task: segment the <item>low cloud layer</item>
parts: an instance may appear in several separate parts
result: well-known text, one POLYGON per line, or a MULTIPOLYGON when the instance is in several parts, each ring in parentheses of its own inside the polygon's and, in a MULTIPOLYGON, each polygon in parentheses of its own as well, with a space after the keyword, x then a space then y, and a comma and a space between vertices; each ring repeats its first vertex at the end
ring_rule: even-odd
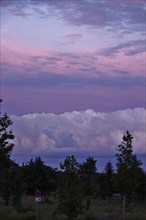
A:
POLYGON ((114 112, 110 113, 106 113, 96 112, 90 109, 84 111, 76 112, 78 111, 68 112, 61 114, 45 113, 39 114, 37 113, 20 116, 11 116, 13 123, 13 131, 15 135, 15 147, 13 153, 14 158, 20 156, 38 156, 36 155, 54 157, 52 156, 62 157, 67 155, 74 154, 80 156, 84 155, 85 156, 91 155, 101 156, 114 155, 116 151, 116 146, 121 143, 124 133, 128 130, 131 132, 134 138, 133 143, 134 152, 138 154, 145 154, 145 125, 144 121, 146 114, 146 110, 142 108, 136 108, 134 109, 127 109, 114 112))

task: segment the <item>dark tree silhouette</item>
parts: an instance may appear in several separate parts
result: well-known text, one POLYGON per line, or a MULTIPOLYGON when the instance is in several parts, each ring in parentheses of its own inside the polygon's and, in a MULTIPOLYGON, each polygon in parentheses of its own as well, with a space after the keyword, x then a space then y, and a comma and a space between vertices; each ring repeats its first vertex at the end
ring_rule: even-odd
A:
POLYGON ((114 186, 113 187, 114 183, 113 185, 114 170, 112 165, 110 161, 106 164, 105 169, 105 191, 108 201, 109 202, 113 194, 113 190, 114 186))
POLYGON ((131 204, 132 199, 134 196, 136 190, 140 184, 140 180, 142 172, 141 165, 142 164, 140 160, 138 160, 136 155, 133 152, 132 140, 133 138, 129 131, 127 131, 125 135, 124 134, 123 139, 120 145, 118 145, 117 149, 118 153, 116 154, 117 160, 116 167, 117 165, 117 185, 119 190, 122 195, 123 199, 123 220, 125 217, 125 209, 126 205, 128 208, 131 204))
POLYGON ((2 115, 4 116, 0 116, 0 168, 3 168, 1 167, 6 166, 6 164, 9 160, 11 153, 12 150, 14 146, 14 144, 10 142, 10 141, 14 139, 14 135, 11 129, 10 131, 9 128, 12 124, 13 123, 9 117, 8 118, 7 114, 2 115))
POLYGON ((11 120, 7 115, 7 114, 2 115, 4 116, 0 116, 0 191, 4 200, 6 205, 8 205, 10 199, 11 193, 11 181, 10 170, 13 163, 10 158, 11 153, 14 146, 15 145, 11 142, 14 138, 13 132, 11 131, 9 127, 12 125, 12 121, 11 120))
POLYGON ((89 156, 86 160, 85 162, 81 163, 79 167, 80 167, 80 168, 79 172, 82 180, 83 185, 82 186, 82 190, 84 190, 84 194, 90 196, 90 195, 94 195, 95 191, 95 181, 97 168, 96 167, 96 160, 92 157, 89 156))
POLYGON ((139 175, 141 172, 141 161, 137 159, 137 157, 133 152, 132 140, 133 138, 131 134, 130 134, 128 130, 124 136, 123 135, 123 140, 120 145, 118 145, 117 149, 118 153, 116 154, 117 160, 116 166, 117 166, 118 181, 118 185, 121 193, 127 196, 132 196, 135 190, 139 183, 138 181, 139 179, 139 175))
POLYGON ((79 189, 80 181, 78 173, 79 165, 79 164, 76 160, 76 159, 73 154, 72 156, 67 156, 63 163, 60 163, 60 167, 63 171, 60 176, 60 181, 58 193, 58 198, 59 204, 58 202, 57 212, 59 212, 64 214, 67 216, 68 220, 76 219, 76 218, 81 212, 82 205, 81 202, 81 197, 79 189))

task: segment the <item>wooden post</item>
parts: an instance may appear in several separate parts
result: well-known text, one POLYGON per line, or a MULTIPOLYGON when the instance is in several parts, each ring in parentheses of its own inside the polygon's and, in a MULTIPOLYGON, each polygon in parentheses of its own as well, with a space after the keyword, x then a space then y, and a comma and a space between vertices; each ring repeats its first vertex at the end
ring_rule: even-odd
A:
POLYGON ((40 219, 39 218, 39 204, 42 200, 42 193, 40 189, 37 189, 35 193, 35 197, 36 207, 36 220, 40 219))
POLYGON ((39 220, 39 205, 37 201, 36 204, 36 220, 39 220))
POLYGON ((126 198, 125 200, 125 194, 123 197, 123 220, 125 220, 125 202, 126 198))

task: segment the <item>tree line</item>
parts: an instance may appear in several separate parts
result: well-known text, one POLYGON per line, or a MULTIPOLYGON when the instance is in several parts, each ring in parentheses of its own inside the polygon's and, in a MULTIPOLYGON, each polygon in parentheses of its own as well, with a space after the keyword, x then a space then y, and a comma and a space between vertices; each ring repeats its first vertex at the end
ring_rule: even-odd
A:
POLYGON ((122 200, 130 206, 133 200, 145 200, 146 196, 146 191, 145 187, 146 183, 146 173, 141 167, 142 163, 133 152, 132 142, 133 138, 130 132, 126 131, 120 143, 116 148, 116 169, 114 169, 110 161, 107 162, 103 171, 99 173, 96 164, 97 161, 92 157, 88 157, 82 162, 78 162, 74 155, 67 156, 64 161, 59 164, 60 169, 54 168, 45 164, 40 156, 34 159, 30 159, 27 163, 23 163, 21 166, 12 160, 11 159, 11 153, 14 147, 12 141, 15 137, 11 129, 12 121, 6 113, 2 116, 0 116, 0 197, 2 197, 5 205, 9 205, 10 201, 17 211, 21 212, 21 200, 23 195, 35 195, 36 188, 42 190, 43 197, 45 202, 49 202, 50 196, 56 197, 58 202, 56 210, 54 211, 54 215, 60 213, 64 214, 70 219, 75 219, 82 211, 83 203, 86 199, 85 207, 86 211, 90 209, 90 204, 91 198, 106 199, 109 203, 114 196, 120 196, 122 200))

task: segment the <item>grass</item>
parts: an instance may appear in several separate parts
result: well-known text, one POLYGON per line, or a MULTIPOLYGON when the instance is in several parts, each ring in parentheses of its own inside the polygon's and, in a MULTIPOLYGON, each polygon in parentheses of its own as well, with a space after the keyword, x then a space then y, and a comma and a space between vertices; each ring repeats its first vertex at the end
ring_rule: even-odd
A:
POLYGON ((35 213, 34 211, 21 212, 20 214, 17 212, 11 207, 1 207, 0 210, 0 215, 1 219, 6 220, 34 220, 36 218, 35 213))
MULTIPOLYGON (((93 199, 95 200, 91 200, 91 205, 90 210, 86 211, 87 210, 83 209, 84 215, 79 215, 78 220, 122 220, 122 202, 119 200, 112 200, 111 204, 109 205, 106 200, 101 200, 93 199)), ((16 212, 12 206, 4 206, 4 205, 1 200, 0 202, 0 218, 3 220, 36 220, 36 216, 37 204, 34 200, 34 197, 24 197, 22 200, 22 208, 20 213, 16 212)), ((57 200, 56 200, 52 198, 49 203, 42 203, 38 204, 39 216, 38 220, 67 220, 66 216, 62 215, 54 216, 53 218, 53 212, 54 212, 56 208, 57 200)), ((132 210, 128 213, 127 212, 125 220, 145 220, 146 218, 145 204, 143 203, 134 203, 133 206, 132 210)))

